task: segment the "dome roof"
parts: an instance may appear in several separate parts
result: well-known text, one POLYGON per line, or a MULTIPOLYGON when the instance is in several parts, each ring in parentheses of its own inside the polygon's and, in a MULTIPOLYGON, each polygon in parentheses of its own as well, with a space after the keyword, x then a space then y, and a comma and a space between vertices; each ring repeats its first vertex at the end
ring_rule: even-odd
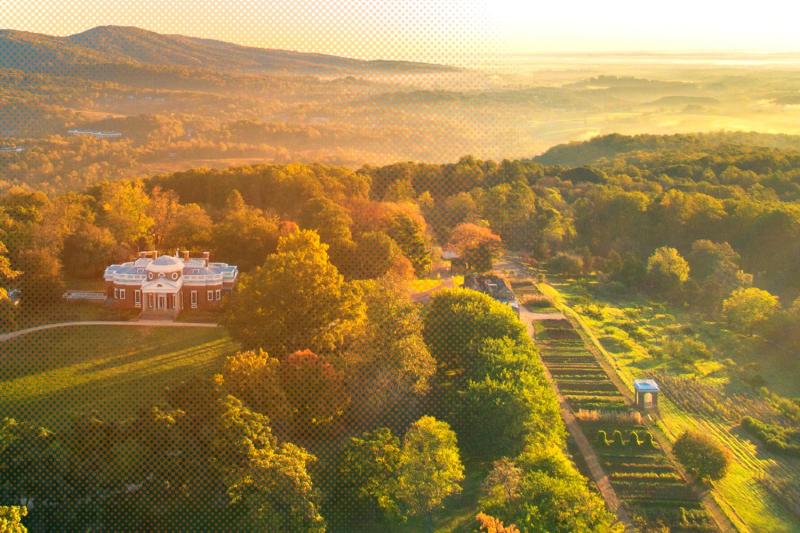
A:
POLYGON ((167 272, 182 271, 184 264, 180 258, 166 255, 162 255, 153 261, 146 267, 148 271, 155 272, 167 272))

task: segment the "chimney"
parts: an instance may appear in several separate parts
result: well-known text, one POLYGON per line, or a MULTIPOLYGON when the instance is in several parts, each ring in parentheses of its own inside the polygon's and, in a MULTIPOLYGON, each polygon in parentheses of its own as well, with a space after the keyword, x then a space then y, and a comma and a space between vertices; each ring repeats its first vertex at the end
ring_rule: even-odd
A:
POLYGON ((190 251, 188 250, 183 250, 182 253, 182 257, 184 261, 184 262, 188 262, 190 258, 190 251))
POLYGON ((210 258, 210 252, 208 251, 204 251, 202 255, 205 265, 206 266, 208 266, 210 258))

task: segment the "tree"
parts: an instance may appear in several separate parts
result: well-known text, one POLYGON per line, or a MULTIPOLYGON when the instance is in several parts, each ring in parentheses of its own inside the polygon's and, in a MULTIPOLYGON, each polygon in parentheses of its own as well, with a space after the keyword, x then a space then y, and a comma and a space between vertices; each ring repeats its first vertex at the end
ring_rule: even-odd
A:
POLYGON ((206 249, 211 245, 214 225, 210 217, 202 207, 194 203, 177 206, 175 213, 166 229, 164 237, 164 246, 168 248, 180 248, 188 250, 201 250, 206 249))
POLYGON ((422 337, 422 322, 419 309, 410 299, 406 291, 395 286, 389 281, 363 282, 364 300, 367 310, 367 319, 355 334, 344 355, 347 384, 354 397, 354 405, 359 407, 351 423, 371 427, 378 423, 396 422, 404 418, 409 422, 418 414, 416 408, 429 388, 431 378, 436 370, 436 363, 422 337))
POLYGON ((119 258, 125 256, 123 247, 119 245, 110 230, 104 227, 99 227, 90 222, 83 222, 76 232, 66 237, 62 254, 62 259, 65 271, 71 276, 79 278, 97 278, 101 276, 107 266, 119 258))
POLYGON ((723 315, 731 326, 738 331, 746 333, 754 333, 758 327, 770 319, 780 308, 779 299, 767 291, 753 287, 749 288, 740 288, 733 291, 723 303, 723 315))
POLYGON ((575 254, 564 252, 560 252, 548 262, 548 267, 555 272, 566 276, 575 277, 580 276, 584 271, 584 263, 583 258, 575 254))
POLYGON ((452 289, 438 292, 431 299, 425 311, 424 320, 424 338, 433 356, 444 371, 450 370, 461 373, 466 368, 470 368, 478 359, 476 355, 479 342, 490 338, 499 339, 505 337, 515 341, 521 341, 527 338, 527 333, 517 317, 509 307, 484 294, 465 289, 452 289))
POLYGON ((739 267, 740 256, 727 242, 717 243, 707 240, 697 240, 692 245, 692 251, 688 258, 691 269, 692 282, 696 282, 701 297, 697 301, 712 310, 717 310, 723 298, 737 288, 752 285, 752 276, 743 272, 739 267))
POLYGON ((410 426, 404 435, 400 469, 393 487, 391 496, 404 516, 426 515, 432 531, 432 512, 441 506, 447 497, 461 491, 461 483, 464 478, 464 469, 461 462, 455 434, 447 423, 439 421, 429 416, 424 416, 410 426))
POLYGON ((399 511, 393 507, 391 488, 396 479, 402 465, 402 452, 400 440, 386 427, 365 433, 360 437, 351 437, 345 449, 339 471, 341 478, 351 497, 365 503, 375 510, 379 509, 394 513, 399 511))
POLYGON ((262 348, 273 354, 287 354, 298 350, 309 349, 319 352, 328 353, 336 349, 363 319, 364 308, 359 290, 354 286, 345 282, 341 275, 328 259, 327 246, 321 243, 316 232, 306 230, 290 234, 280 239, 276 253, 269 256, 264 264, 250 275, 243 275, 225 307, 223 321, 233 336, 247 348, 262 348))
POLYGON ((243 271, 249 271, 259 265, 263 264, 268 255, 275 251, 279 236, 278 217, 268 217, 260 209, 247 205, 238 190, 234 190, 229 193, 222 219, 213 226, 212 235, 212 240, 217 255, 228 262, 235 264, 243 271))
POLYGON ((730 463, 729 453, 708 436, 695 432, 687 431, 680 436, 675 443, 673 450, 677 458, 690 473, 703 481, 719 480, 723 478, 730 463))
POLYGON ((149 213, 150 199, 140 181, 119 181, 115 182, 105 182, 97 187, 97 200, 100 224, 110 230, 118 242, 134 247, 146 241, 154 224, 154 220, 149 213))
POLYGON ((227 358, 223 369, 222 378, 225 388, 235 396, 241 399, 252 409, 267 416, 272 424, 272 429, 279 433, 284 433, 289 430, 291 418, 291 410, 288 400, 281 384, 279 372, 280 360, 270 357, 264 350, 239 352, 227 358))
POLYGON ((279 366, 280 382, 293 415, 293 429, 295 435, 314 436, 318 429, 328 426, 342 415, 350 400, 349 395, 344 383, 343 375, 338 371, 324 358, 308 350, 293 353, 284 359, 279 366))
POLYGON ((469 223, 462 223, 455 227, 452 231, 448 245, 460 255, 469 269, 479 272, 491 270, 493 261, 500 253, 502 249, 502 242, 499 236, 494 233, 488 228, 469 223))
POLYGON ((147 213, 153 221, 151 232, 153 243, 156 248, 160 248, 165 246, 165 237, 170 227, 172 226, 179 207, 179 195, 174 191, 169 189, 165 190, 159 186, 155 186, 150 192, 147 213))
POLYGON ((19 267, 23 272, 20 278, 21 299, 24 306, 35 307, 45 307, 59 300, 63 293, 64 287, 61 275, 61 264, 58 258, 53 255, 50 250, 42 249, 27 249, 20 252, 18 261, 19 267))
POLYGON ((431 264, 431 255, 425 235, 425 228, 421 222, 404 213, 398 213, 392 217, 389 223, 387 232, 398 245, 406 256, 411 262, 417 275, 420 276, 427 272, 431 264))
POLYGON ((28 529, 22 524, 22 518, 26 517, 28 513, 27 507, 23 506, 0 506, 0 532, 5 533, 27 533, 28 529))
POLYGON ((358 279, 375 279, 387 274, 403 253, 393 239, 382 231, 363 233, 356 238, 355 252, 349 262, 350 264, 351 277, 358 279))
POLYGON ((656 290, 666 294, 675 294, 688 279, 690 270, 689 264, 680 254, 676 249, 668 247, 662 247, 655 250, 652 255, 648 258, 647 267, 647 274, 650 285, 656 290))

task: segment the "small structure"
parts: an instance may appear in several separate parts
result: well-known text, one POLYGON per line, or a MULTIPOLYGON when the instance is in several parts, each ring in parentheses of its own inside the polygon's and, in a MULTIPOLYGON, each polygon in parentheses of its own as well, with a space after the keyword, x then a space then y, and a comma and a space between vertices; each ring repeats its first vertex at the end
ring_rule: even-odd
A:
POLYGON ((496 275, 491 274, 487 275, 467 274, 464 279, 463 287, 481 292, 488 295, 494 299, 511 307, 514 312, 519 316, 520 308, 518 300, 506 281, 502 278, 496 275))
POLYGON ((657 408, 658 395, 660 391, 659 387, 655 380, 651 379, 639 379, 634 380, 635 400, 637 407, 643 410, 648 410, 657 408))
POLYGON ((451 275, 458 275, 466 273, 466 265, 464 259, 456 251, 448 249, 442 250, 441 258, 442 260, 450 263, 450 271, 451 275))

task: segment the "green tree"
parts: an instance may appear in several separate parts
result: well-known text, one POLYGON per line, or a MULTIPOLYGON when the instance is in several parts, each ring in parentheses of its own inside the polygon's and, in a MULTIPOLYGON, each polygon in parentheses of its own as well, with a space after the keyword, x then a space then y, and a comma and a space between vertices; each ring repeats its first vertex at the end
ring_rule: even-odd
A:
POLYGON ((447 497, 461 491, 461 483, 464 478, 464 469, 462 464, 455 434, 446 423, 425 415, 409 427, 404 436, 401 457, 401 466, 392 489, 391 497, 404 516, 427 516, 429 529, 432 530, 432 512, 441 506, 447 497))
POLYGON ((404 213, 398 213, 390 220, 387 232, 398 245, 409 260, 418 276, 422 275, 430 269, 431 261, 431 255, 425 234, 425 229, 421 222, 404 213))
POLYGON ((394 506, 391 488, 396 479, 402 464, 402 452, 400 440, 386 427, 364 433, 361 437, 351 437, 345 449, 339 469, 339 473, 349 497, 355 498, 374 511, 382 510, 392 513, 399 512, 394 506))
POLYGON ((780 305, 778 297, 762 289, 752 288, 740 288, 733 291, 723 303, 723 314, 729 325, 740 332, 749 333, 755 333, 758 327, 764 324, 779 311, 780 305))
POLYGON ((226 306, 223 321, 233 336, 242 342, 246 348, 262 348, 273 354, 286 354, 307 348, 322 353, 330 352, 340 346, 346 337, 363 320, 364 308, 359 290, 346 282, 327 257, 327 246, 321 243, 316 232, 306 230, 290 234, 280 239, 276 253, 269 256, 263 266, 249 275, 243 275, 226 306))
POLYGON ((704 481, 718 480, 723 478, 730 463, 730 456, 728 452, 708 436, 699 433, 687 431, 678 438, 674 445, 673 450, 677 458, 684 466, 688 472, 704 481))
POLYGON ((358 279, 374 279, 386 275, 403 253, 393 239, 382 231, 363 233, 356 238, 356 244, 354 256, 349 260, 351 277, 358 279))
POLYGON ((648 258, 647 267, 647 274, 650 285, 656 290, 665 294, 675 294, 689 278, 690 269, 689 264, 680 254, 675 248, 666 247, 662 247, 655 250, 652 255, 648 258))
POLYGON ((243 271, 249 271, 259 265, 263 264, 268 255, 275 251, 279 236, 278 221, 277 217, 268 217, 260 209, 247 205, 238 190, 232 190, 228 197, 222 219, 213 226, 212 240, 216 254, 219 258, 236 265, 243 271))
POLYGON ((117 260, 125 257, 124 248, 118 244, 114 236, 108 228, 97 226, 90 222, 84 222, 79 226, 78 230, 65 238, 62 256, 64 270, 71 276, 79 278, 92 278, 96 279, 101 276, 107 266, 117 260))

